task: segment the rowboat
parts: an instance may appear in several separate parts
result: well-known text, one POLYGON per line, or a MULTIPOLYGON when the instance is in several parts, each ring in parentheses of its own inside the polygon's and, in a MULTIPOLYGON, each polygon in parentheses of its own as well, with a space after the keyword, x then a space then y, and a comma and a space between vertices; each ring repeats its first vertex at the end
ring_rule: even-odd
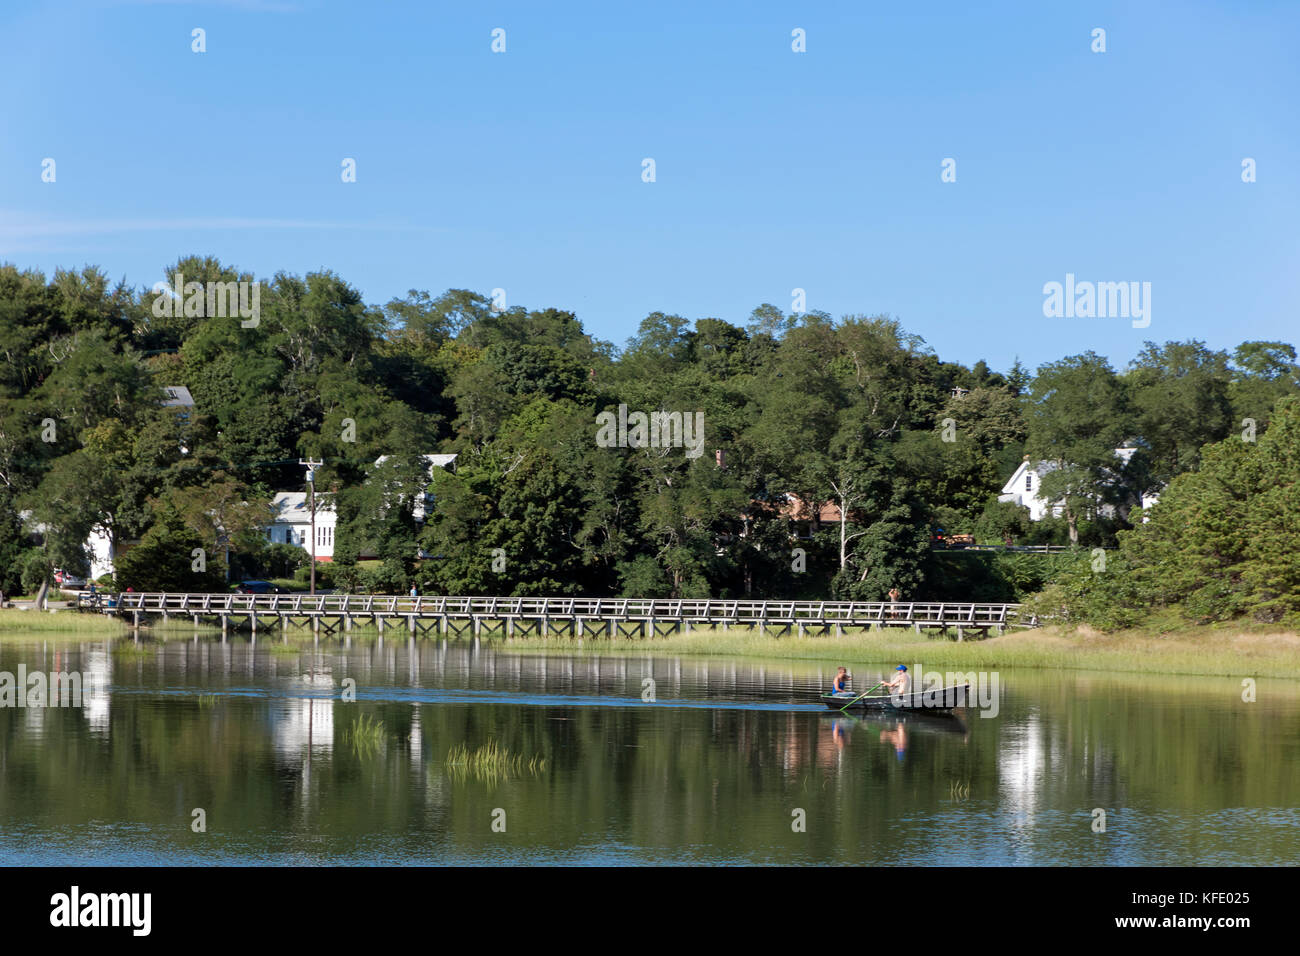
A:
POLYGON ((970 684, 962 684, 939 689, 920 691, 899 695, 876 695, 855 699, 854 695, 823 694, 820 698, 830 710, 840 710, 848 706, 850 710, 902 710, 943 711, 966 705, 969 698, 970 684))

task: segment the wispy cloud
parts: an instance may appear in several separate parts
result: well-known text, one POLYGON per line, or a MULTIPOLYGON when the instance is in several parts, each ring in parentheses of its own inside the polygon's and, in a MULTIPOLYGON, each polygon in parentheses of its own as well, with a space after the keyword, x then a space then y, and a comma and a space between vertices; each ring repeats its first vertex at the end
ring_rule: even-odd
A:
POLYGON ((160 5, 210 7, 219 7, 256 12, 279 13, 295 13, 304 12, 306 8, 303 3, 280 2, 282 0, 107 0, 106 5, 118 6, 135 5, 160 5))
POLYGON ((317 231, 334 230, 401 232, 429 232, 444 231, 436 227, 388 222, 346 222, 275 218, 241 217, 142 218, 116 218, 64 220, 38 219, 0 210, 0 252, 20 251, 44 240, 59 238, 86 238, 116 234, 162 232, 297 230, 317 231))

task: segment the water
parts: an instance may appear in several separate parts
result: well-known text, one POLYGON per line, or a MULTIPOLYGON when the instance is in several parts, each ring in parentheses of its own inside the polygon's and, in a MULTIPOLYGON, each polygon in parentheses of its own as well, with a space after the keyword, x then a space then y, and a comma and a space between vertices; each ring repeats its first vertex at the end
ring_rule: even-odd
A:
MULTIPOLYGON (((0 645, 0 671, 80 671, 87 681, 81 707, 0 708, 0 863, 11 865, 574 863, 1066 865, 1149 864, 1293 865, 1300 862, 1300 690, 1294 682, 1260 681, 1255 703, 1243 703, 1241 680, 1001 670, 999 715, 838 717, 812 701, 833 677, 834 665, 664 657, 533 654, 425 640, 326 642, 286 655, 261 642, 197 638, 116 650, 129 642, 7 641, 0 645), (446 761, 453 748, 504 748, 506 766, 457 768, 446 761), (353 739, 349 732, 362 716, 383 726, 383 737, 353 739), (341 700, 348 679, 355 681, 355 702, 341 700), (195 810, 202 810, 206 832, 195 832, 195 810)), ((874 684, 879 668, 856 664, 857 687, 874 684)))

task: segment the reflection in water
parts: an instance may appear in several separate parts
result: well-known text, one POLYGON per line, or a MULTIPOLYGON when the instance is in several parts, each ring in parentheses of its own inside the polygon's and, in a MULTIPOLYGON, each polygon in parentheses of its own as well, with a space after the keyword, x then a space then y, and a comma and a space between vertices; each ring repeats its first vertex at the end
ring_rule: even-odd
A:
POLYGON ((504 653, 491 645, 408 638, 382 641, 346 636, 296 649, 241 640, 182 640, 115 655, 104 643, 0 643, 0 670, 61 667, 93 675, 81 710, 0 710, 0 863, 391 862, 603 862, 908 863, 922 841, 932 863, 1283 863, 1300 861, 1295 793, 1300 791, 1299 701, 1294 686, 1276 681, 1248 706, 1222 681, 1130 679, 1119 675, 1003 674, 1004 697, 997 718, 888 712, 849 715, 829 712, 816 700, 834 672, 832 665, 656 657, 504 653), (196 805, 208 809, 209 834, 191 834, 188 813, 196 805), (1109 811, 1106 835, 1089 827, 1096 806, 1109 811), (509 810, 509 833, 492 831, 491 812, 509 810), (791 811, 807 812, 807 832, 791 831, 791 811), (930 836, 938 828, 953 838, 936 849, 930 836), (342 694, 346 680, 355 681, 355 701, 342 694))

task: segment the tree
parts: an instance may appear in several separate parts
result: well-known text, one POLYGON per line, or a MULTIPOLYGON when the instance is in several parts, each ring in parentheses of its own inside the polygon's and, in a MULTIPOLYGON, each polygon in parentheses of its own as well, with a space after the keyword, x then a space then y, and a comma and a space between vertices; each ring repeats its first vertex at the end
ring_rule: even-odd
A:
POLYGON ((1132 433, 1132 422, 1121 382, 1107 361, 1090 352, 1041 366, 1033 382, 1026 408, 1028 435, 1026 447, 1032 459, 1050 462, 1054 467, 1042 476, 1040 495, 1049 501, 1061 503, 1072 543, 1078 544, 1078 522, 1089 515, 1113 490, 1118 462, 1114 451, 1132 433))
POLYGON ((1165 484, 1175 476, 1198 465, 1200 447, 1223 439, 1231 429, 1231 408, 1228 394, 1230 377, 1225 353, 1209 351, 1200 341, 1166 343, 1163 347, 1148 341, 1125 377, 1130 401, 1135 417, 1135 428, 1149 458, 1153 487, 1140 489, 1150 491, 1165 484))
POLYGON ((1246 418, 1255 423, 1258 431, 1263 431, 1271 420, 1273 407, 1282 396, 1300 393, 1300 367, 1297 363, 1296 349, 1290 344, 1280 342, 1248 341, 1238 346, 1233 355, 1229 391, 1232 408, 1233 428, 1246 428, 1246 418))
POLYGON ((164 592, 203 592, 220 590, 224 584, 224 566, 220 561, 203 559, 196 553, 204 550, 201 536, 186 526, 180 515, 164 505, 157 513, 154 523, 136 545, 118 556, 115 565, 115 583, 119 589, 133 588, 137 591, 164 592))

